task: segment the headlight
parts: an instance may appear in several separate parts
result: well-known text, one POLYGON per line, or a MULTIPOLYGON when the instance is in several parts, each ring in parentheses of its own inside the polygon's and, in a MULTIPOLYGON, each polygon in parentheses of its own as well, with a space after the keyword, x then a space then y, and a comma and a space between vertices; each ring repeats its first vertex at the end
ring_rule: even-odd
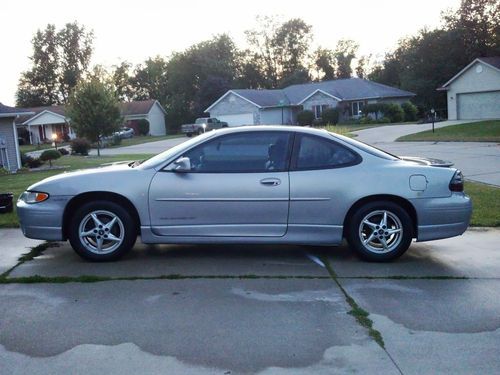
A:
POLYGON ((204 123, 203 122, 202 127, 205 129, 207 125, 204 123))
POLYGON ((19 196, 19 200, 29 204, 38 203, 42 202, 48 199, 49 198, 49 194, 42 192, 38 192, 26 191, 19 196))

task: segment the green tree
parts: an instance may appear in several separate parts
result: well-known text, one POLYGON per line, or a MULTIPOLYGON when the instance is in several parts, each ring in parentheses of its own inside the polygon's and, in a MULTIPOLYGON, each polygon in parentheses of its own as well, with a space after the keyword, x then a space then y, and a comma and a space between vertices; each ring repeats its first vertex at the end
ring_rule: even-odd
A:
POLYGON ((333 51, 325 48, 319 47, 314 53, 313 58, 316 71, 319 80, 331 80, 335 79, 335 57, 333 51))
POLYGON ((87 71, 92 54, 93 32, 87 32, 85 27, 75 22, 66 24, 61 30, 57 31, 54 25, 50 24, 43 30, 38 30, 32 40, 33 53, 30 58, 32 65, 30 69, 22 73, 20 77, 16 94, 16 105, 24 107, 61 104, 66 102, 70 92, 76 84, 87 71))
POLYGON ((357 51, 359 47, 357 43, 352 40, 342 39, 338 41, 335 49, 334 54, 336 61, 337 68, 336 73, 336 78, 342 79, 343 78, 350 78, 352 75, 352 69, 351 65, 353 60, 356 56, 357 51))
POLYGON ((113 70, 111 74, 111 79, 113 83, 115 90, 117 96, 120 101, 129 101, 133 99, 134 93, 134 88, 131 83, 131 75, 130 71, 132 67, 132 64, 126 61, 122 61, 119 65, 113 66, 113 70))
POLYGON ((168 96, 167 85, 167 66, 168 62, 163 57, 158 56, 154 58, 148 58, 143 64, 139 64, 136 68, 133 75, 130 79, 130 84, 132 88, 132 100, 143 100, 152 99, 159 100, 163 105, 166 101, 168 96))
POLYGON ((54 149, 55 150, 45 150, 40 156, 40 160, 43 161, 49 161, 49 166, 52 167, 52 160, 55 160, 61 157, 61 153, 58 151, 54 149))
POLYGON ((108 136, 119 129, 122 120, 119 109, 118 102, 113 89, 109 84, 104 83, 97 77, 92 77, 85 81, 80 81, 75 88, 70 97, 67 109, 67 115, 71 120, 71 124, 78 136, 83 137, 97 144, 98 156, 100 156, 100 147, 101 137, 108 136))

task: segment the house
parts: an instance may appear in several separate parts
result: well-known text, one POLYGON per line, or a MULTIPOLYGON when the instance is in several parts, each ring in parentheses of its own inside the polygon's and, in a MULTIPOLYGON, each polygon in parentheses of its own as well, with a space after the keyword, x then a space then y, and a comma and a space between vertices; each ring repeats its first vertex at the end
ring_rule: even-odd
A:
MULTIPOLYGON (((71 127, 71 119, 66 115, 64 106, 60 105, 58 106, 52 106, 25 108, 24 110, 32 113, 19 116, 16 120, 16 125, 20 135, 26 143, 33 144, 43 143, 52 139, 53 134, 57 134, 57 139, 72 139, 76 137, 76 134, 71 127)), ((120 111, 124 121, 124 126, 132 127, 138 134, 137 123, 139 120, 144 119, 148 121, 150 125, 150 129, 149 134, 153 136, 166 135, 165 118, 166 112, 157 100, 145 100, 120 103, 120 111)))
POLYGON ((212 117, 216 117, 220 120, 228 122, 229 126, 260 124, 297 124, 297 113, 303 110, 311 110, 316 118, 320 118, 323 111, 328 108, 339 108, 341 120, 359 117, 364 106, 371 103, 386 102, 402 104, 412 98, 416 94, 360 78, 349 78, 313 83, 301 84, 289 86, 283 89, 263 90, 241 89, 229 90, 205 110, 212 117))
POLYGON ((441 87, 437 89, 447 91, 448 120, 455 120, 484 119, 500 119, 500 56, 495 57, 482 57, 476 59, 459 72, 441 87))
POLYGON ((16 117, 25 115, 27 111, 6 106, 0 103, 0 167, 9 171, 14 172, 21 168, 20 152, 19 151, 17 130, 15 124, 16 117))
POLYGON ((159 136, 166 135, 166 126, 165 119, 166 111, 158 101, 153 99, 149 100, 126 102, 120 104, 121 113, 124 118, 125 126, 133 128, 138 135, 137 121, 144 119, 148 121, 150 125, 149 135, 154 136, 159 136))

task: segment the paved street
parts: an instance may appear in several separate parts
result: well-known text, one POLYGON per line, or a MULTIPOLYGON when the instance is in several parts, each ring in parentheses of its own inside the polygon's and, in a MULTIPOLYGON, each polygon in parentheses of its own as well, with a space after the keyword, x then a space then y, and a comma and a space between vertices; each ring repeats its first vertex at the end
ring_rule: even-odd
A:
POLYGON ((286 246, 236 246, 138 245, 121 262, 96 264, 83 261, 64 243, 48 248, 39 256, 16 267, 7 278, 15 283, 0 283, 0 374, 63 374, 74 372, 89 374, 115 373, 202 374, 326 374, 339 373, 402 374, 443 373, 463 374, 499 373, 498 349, 500 342, 500 254, 498 247, 499 229, 470 229, 464 236, 426 243, 415 243, 399 261, 387 264, 363 263, 344 246, 336 248, 286 246), (355 319, 361 308, 373 323, 372 330, 355 319))

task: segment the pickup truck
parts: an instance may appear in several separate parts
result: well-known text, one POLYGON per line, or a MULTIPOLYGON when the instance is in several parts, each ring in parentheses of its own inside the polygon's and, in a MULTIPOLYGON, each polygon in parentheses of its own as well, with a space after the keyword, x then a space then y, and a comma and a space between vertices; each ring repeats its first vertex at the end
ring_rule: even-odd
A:
POLYGON ((211 118, 206 117, 202 118, 197 118, 194 124, 185 124, 181 126, 181 131, 189 137, 194 135, 198 135, 210 130, 222 128, 227 127, 229 123, 220 121, 216 118, 211 118))

